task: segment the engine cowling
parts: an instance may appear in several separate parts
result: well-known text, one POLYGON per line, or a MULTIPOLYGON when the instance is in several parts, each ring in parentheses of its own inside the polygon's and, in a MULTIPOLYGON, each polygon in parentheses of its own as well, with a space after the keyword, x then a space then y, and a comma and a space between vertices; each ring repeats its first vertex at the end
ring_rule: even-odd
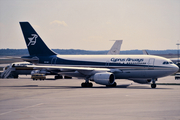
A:
POLYGON ((101 73, 96 73, 93 77, 93 81, 98 84, 105 85, 112 85, 114 83, 115 79, 115 77, 113 73, 108 72, 105 72, 101 73))

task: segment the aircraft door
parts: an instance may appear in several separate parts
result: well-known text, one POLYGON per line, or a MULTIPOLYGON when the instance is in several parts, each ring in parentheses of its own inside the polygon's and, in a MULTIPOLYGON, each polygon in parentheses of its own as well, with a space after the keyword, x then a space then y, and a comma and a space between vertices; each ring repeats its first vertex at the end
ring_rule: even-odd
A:
POLYGON ((53 57, 51 61, 51 65, 55 65, 57 60, 57 57, 53 57))
POLYGON ((154 69, 154 65, 155 59, 154 58, 150 58, 148 64, 148 69, 152 69, 150 70, 154 69))
POLYGON ((109 67, 109 61, 106 61, 105 66, 105 67, 109 67))

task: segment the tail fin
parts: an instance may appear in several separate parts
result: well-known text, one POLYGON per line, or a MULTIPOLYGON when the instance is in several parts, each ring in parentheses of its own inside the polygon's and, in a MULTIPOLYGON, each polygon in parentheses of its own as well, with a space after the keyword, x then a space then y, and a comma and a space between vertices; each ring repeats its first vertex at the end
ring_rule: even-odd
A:
POLYGON ((116 55, 120 54, 120 50, 121 46, 123 40, 115 40, 115 42, 107 54, 110 55, 116 55))
POLYGON ((40 56, 38 55, 42 56, 41 55, 43 56, 56 55, 56 53, 49 49, 40 37, 29 23, 30 22, 20 22, 20 24, 26 43, 30 56, 40 56))
POLYGON ((149 54, 146 50, 142 50, 144 55, 149 55, 149 54))

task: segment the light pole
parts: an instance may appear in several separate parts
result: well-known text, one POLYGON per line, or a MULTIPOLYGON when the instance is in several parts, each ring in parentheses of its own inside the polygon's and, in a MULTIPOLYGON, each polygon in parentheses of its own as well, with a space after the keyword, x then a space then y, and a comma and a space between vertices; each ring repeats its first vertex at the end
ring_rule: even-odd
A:
POLYGON ((175 44, 177 45, 178 49, 177 54, 178 52, 178 63, 176 64, 179 64, 179 47, 180 43, 175 44))

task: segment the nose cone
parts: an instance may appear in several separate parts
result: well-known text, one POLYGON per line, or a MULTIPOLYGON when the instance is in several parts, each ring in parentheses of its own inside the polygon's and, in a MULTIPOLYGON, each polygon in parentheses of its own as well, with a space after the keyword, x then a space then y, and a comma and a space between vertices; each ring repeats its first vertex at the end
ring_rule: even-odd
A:
POLYGON ((175 73, 179 71, 179 67, 177 65, 173 64, 172 66, 172 70, 174 74, 175 73))

